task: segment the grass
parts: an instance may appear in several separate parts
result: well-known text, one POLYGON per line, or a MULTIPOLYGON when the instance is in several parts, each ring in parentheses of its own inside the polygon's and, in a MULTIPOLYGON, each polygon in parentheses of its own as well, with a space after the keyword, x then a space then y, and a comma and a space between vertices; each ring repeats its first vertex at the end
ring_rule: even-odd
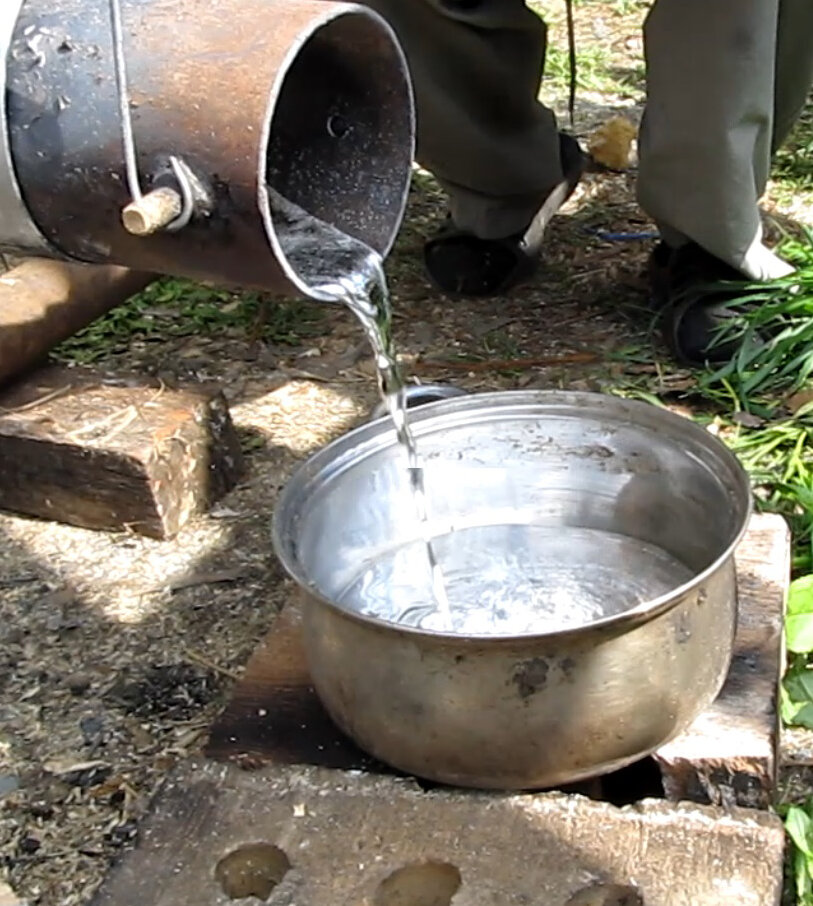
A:
MULTIPOLYGON (((618 91, 618 85, 610 73, 608 53, 599 45, 587 45, 581 46, 577 43, 576 53, 577 61, 577 88, 590 91, 610 93, 618 91)), ((549 45, 545 63, 545 76, 543 84, 548 83, 559 92, 566 92, 570 80, 569 53, 567 46, 549 45)))
POLYGON ((487 333, 484 337, 482 343, 483 349, 487 357, 506 360, 515 359, 519 359, 523 354, 520 342, 507 331, 503 329, 495 329, 487 333))
POLYGON ((608 6, 617 16, 626 16, 631 14, 640 12, 642 13, 647 11, 651 5, 650 0, 611 0, 608 6))
POLYGON ((802 194, 813 196, 813 105, 809 104, 798 121, 789 139, 777 153, 773 174, 776 198, 781 203, 788 202, 802 194))
MULTIPOLYGON (((758 509, 783 515, 791 527, 793 576, 785 626, 790 661, 782 687, 781 710, 784 723, 813 729, 813 230, 807 229, 800 238, 784 240, 779 251, 798 268, 791 277, 763 284, 718 284, 732 296, 726 307, 732 317, 714 339, 717 344, 734 341, 739 350, 724 364, 697 370, 677 396, 691 407, 697 422, 713 424, 719 437, 733 450, 750 476, 758 509)), ((813 906, 813 795, 804 801, 777 804, 792 842, 788 879, 797 906, 813 906)), ((662 404, 668 394, 668 366, 652 375, 616 388, 617 392, 662 404)), ((623 353, 629 362, 640 361, 640 348, 632 347, 623 353)))
MULTIPOLYGON (((650 4, 650 0, 614 0, 599 4, 594 0, 573 0, 574 16, 577 32, 575 43, 577 69, 576 90, 629 101, 641 102, 645 81, 643 61, 639 58, 619 61, 617 46, 620 32, 631 26, 638 29, 650 4), (601 23, 595 25, 597 12, 601 23)), ((542 90, 543 97, 553 101, 567 96, 570 82, 570 61, 564 11, 565 7, 561 0, 530 0, 529 4, 549 26, 547 49, 542 90)))
MULTIPOLYGON (((620 69, 612 65, 608 51, 602 45, 589 45, 577 40, 576 50, 577 66, 576 91, 585 91, 615 96, 624 99, 639 100, 644 80, 644 72, 642 64, 628 69, 620 69)), ((568 47, 550 44, 548 48, 543 83, 543 90, 549 93, 552 89, 556 95, 565 96, 569 90, 570 76, 568 47)))
POLYGON ((738 348, 736 355, 729 361, 703 378, 701 388, 713 398, 721 393, 732 398, 736 406, 768 415, 784 398, 807 385, 813 371, 813 231, 805 230, 803 240, 787 240, 782 247, 784 257, 793 262, 798 269, 792 276, 766 284, 754 284, 736 289, 737 298, 724 306, 731 317, 715 338, 715 345, 734 343, 738 348))
POLYGON ((283 301, 268 298, 258 293, 241 293, 199 285, 183 279, 165 278, 152 284, 122 305, 114 309, 57 347, 52 354, 58 360, 88 365, 126 350, 133 341, 157 341, 172 337, 222 335, 260 339, 279 345, 297 345, 304 339, 320 333, 321 307, 300 301, 283 301))
POLYGON ((811 539, 813 524, 813 471, 809 453, 813 439, 813 408, 809 405, 795 415, 768 423, 761 427, 752 429, 736 425, 726 437, 728 443, 750 475, 756 494, 757 507, 763 511, 779 513, 785 517, 791 527, 793 540, 792 564, 795 575, 804 575, 813 570, 813 559, 811 555, 811 539))
MULTIPOLYGON (((813 231, 807 231, 802 240, 788 240, 781 248, 783 256, 795 263, 798 269, 791 277, 764 284, 719 284, 730 293, 738 292, 727 305, 732 318, 715 338, 717 343, 737 340, 739 350, 725 364, 696 371, 680 395, 692 406, 699 422, 715 421, 719 436, 729 445, 751 476, 759 509, 782 514, 791 525, 793 540, 793 564, 796 577, 813 571, 813 404, 813 231)), ((660 370, 656 376, 619 389, 623 392, 658 400, 666 380, 660 370)))

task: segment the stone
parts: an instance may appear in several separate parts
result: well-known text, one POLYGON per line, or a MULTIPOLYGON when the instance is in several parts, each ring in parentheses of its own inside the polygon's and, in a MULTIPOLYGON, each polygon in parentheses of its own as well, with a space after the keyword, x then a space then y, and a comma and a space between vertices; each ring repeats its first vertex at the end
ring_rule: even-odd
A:
POLYGON ((2 774, 0 777, 0 799, 18 790, 20 786, 20 782, 17 776, 9 774, 2 774))
POLYGON ((92 685, 94 678, 91 673, 77 672, 65 677, 64 682, 72 695, 79 696, 85 693, 92 685))

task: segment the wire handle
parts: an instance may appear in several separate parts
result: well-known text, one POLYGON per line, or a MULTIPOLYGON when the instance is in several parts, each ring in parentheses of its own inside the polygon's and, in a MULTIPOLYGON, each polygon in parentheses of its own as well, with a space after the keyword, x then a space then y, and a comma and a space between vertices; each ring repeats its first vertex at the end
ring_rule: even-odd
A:
POLYGON ((181 192, 168 187, 162 187, 145 194, 142 190, 138 168, 137 155, 129 95, 122 12, 120 0, 109 0, 109 5, 119 111, 122 127, 122 138, 125 169, 128 188, 132 201, 122 211, 122 220, 125 228, 134 235, 147 236, 161 230, 173 232, 181 229, 189 223, 194 213, 195 202, 189 169, 181 159, 170 155, 169 162, 181 192))

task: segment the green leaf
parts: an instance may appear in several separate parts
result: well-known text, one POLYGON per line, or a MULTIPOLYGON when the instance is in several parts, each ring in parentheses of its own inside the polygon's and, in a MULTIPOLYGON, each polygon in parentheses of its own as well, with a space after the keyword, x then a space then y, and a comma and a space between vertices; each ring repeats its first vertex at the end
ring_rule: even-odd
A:
POLYGON ((788 810, 785 825, 787 831, 797 849, 809 857, 813 857, 813 849, 810 842, 813 838, 813 823, 807 812, 801 807, 792 805, 788 810))
POLYGON ((811 876, 807 858, 804 853, 796 850, 793 856, 793 872, 798 906, 811 906, 811 891, 813 891, 813 880, 811 876))
POLYGON ((788 594, 787 609, 787 614, 809 614, 813 613, 813 575, 807 575, 793 581, 790 586, 788 594))
POLYGON ((813 892, 813 826, 810 813, 812 801, 808 800, 804 806, 792 805, 788 806, 785 816, 785 825, 786 831, 794 846, 791 862, 792 866, 794 883, 798 900, 798 906, 810 906, 813 892))
POLYGON ((800 703, 788 701, 783 701, 782 706, 782 719, 787 724, 813 730, 813 703, 800 703))
POLYGON ((787 724, 801 726, 813 729, 813 670, 809 669, 804 658, 796 658, 786 673, 780 689, 780 708, 782 720, 787 724))
POLYGON ((810 817, 810 810, 811 804, 809 800, 804 806, 792 805, 788 807, 785 817, 785 830, 793 843, 794 849, 791 863, 793 867, 793 879, 799 906, 810 906, 810 898, 813 891, 813 848, 810 844, 813 840, 813 824, 810 817))
POLYGON ((795 653, 803 654, 813 651, 813 613, 802 613, 787 616, 785 622, 786 641, 788 649, 795 653))
POLYGON ((785 678, 784 685, 788 693, 793 700, 800 702, 813 701, 813 670, 808 669, 804 661, 800 659, 799 663, 795 663, 787 673, 785 678))
POLYGON ((789 590, 787 606, 787 614, 785 622, 786 640, 788 649, 795 653, 807 653, 813 650, 813 575, 806 575, 792 582, 789 590))

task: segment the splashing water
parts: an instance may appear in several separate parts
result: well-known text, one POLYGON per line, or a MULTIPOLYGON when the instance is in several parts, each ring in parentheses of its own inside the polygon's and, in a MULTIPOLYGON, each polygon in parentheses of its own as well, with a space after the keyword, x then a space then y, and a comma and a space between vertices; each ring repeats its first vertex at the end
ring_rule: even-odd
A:
MULTIPOLYGON (((571 528, 563 534, 560 526, 494 524, 462 529, 434 538, 433 545, 442 568, 449 601, 453 632, 467 636, 522 635, 576 628, 616 614, 666 593, 692 578, 692 571, 658 547, 627 536, 600 530, 571 528)), ((430 631, 449 631, 431 606, 427 579, 420 567, 420 551, 414 543, 395 548, 365 566, 339 595, 337 601, 349 610, 430 631)))

